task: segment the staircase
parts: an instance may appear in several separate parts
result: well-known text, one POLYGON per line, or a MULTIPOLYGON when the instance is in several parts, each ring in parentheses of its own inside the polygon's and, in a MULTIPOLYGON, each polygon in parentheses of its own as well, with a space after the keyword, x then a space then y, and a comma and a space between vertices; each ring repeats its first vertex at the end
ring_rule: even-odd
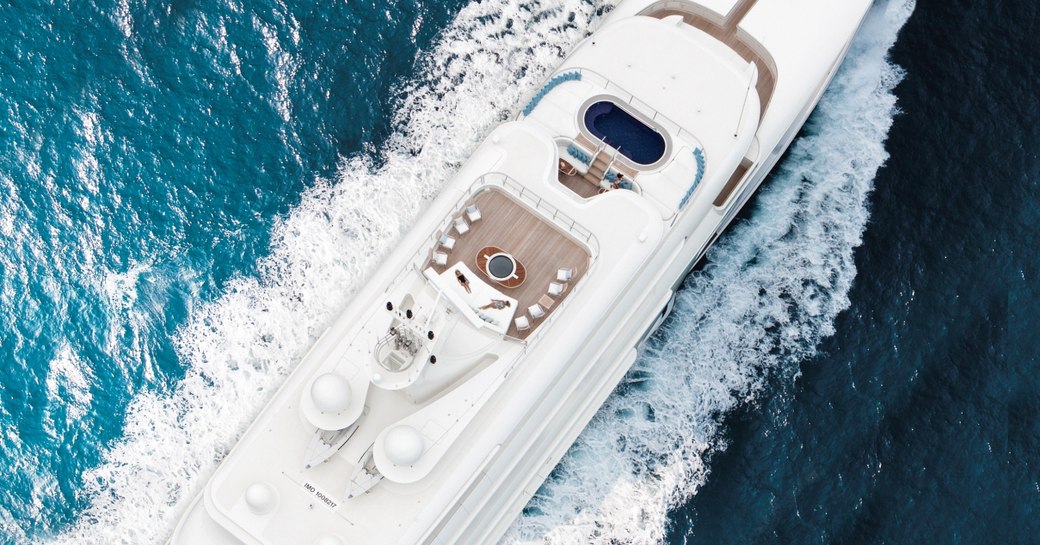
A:
POLYGON ((610 165, 611 158, 607 153, 600 151, 595 157, 587 172, 583 174, 583 178, 590 183, 598 187, 606 172, 610 165))

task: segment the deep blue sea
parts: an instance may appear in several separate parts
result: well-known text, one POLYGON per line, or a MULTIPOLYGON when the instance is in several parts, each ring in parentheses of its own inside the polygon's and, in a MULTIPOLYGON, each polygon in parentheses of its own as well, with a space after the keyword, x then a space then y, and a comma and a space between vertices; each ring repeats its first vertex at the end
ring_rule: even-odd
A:
MULTIPOLYGON (((159 544, 238 435, 373 268, 491 127, 510 117, 573 45, 595 27, 609 7, 599 0, 153 2, 54 0, 0 3, 0 330, 0 544, 159 544)), ((776 173, 687 281, 668 322, 503 540, 510 544, 891 543, 1040 543, 1040 277, 1040 7, 1033 1, 877 0, 842 69, 776 173)))

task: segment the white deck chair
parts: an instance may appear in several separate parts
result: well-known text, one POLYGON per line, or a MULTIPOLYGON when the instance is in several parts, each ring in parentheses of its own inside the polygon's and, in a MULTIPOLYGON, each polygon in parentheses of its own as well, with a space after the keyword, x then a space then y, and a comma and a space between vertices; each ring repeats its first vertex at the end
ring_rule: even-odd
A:
POLYGON ((518 331, 526 330, 530 328, 530 322, 526 316, 521 316, 515 319, 515 324, 518 331))
POLYGON ((459 235, 463 235, 469 231, 469 226, 464 218, 460 217, 455 219, 454 224, 455 229, 459 235))
POLYGON ((562 283, 554 282, 550 282, 548 290, 548 295, 555 297, 560 295, 566 289, 566 284, 562 283))
POLYGON ((450 236, 446 233, 443 233, 439 240, 439 245, 450 252, 454 247, 456 240, 455 238, 450 236))
POLYGON ((441 266, 446 266, 447 262, 448 255, 443 252, 434 252, 433 259, 434 263, 441 266))
POLYGON ((573 277, 573 268, 559 268, 557 276, 557 280, 562 283, 569 282, 573 277))
POLYGON ((532 319, 538 319, 544 316, 544 311, 542 307, 538 304, 534 304, 529 307, 528 311, 532 319))
POLYGON ((481 214, 478 208, 475 204, 470 204, 466 209, 466 214, 469 219, 469 223, 474 223, 481 220, 481 214))

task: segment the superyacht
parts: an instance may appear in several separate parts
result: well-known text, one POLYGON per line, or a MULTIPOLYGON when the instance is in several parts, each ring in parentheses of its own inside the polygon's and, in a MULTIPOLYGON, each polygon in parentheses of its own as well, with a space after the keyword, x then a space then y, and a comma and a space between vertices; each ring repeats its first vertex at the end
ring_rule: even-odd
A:
POLYGON ((667 318, 675 291, 689 271, 744 205, 792 141, 837 70, 869 6, 870 0, 624 0, 577 46, 510 120, 493 130, 278 391, 215 472, 176 527, 170 545, 406 545, 489 544, 500 538, 636 359, 642 342, 667 318))

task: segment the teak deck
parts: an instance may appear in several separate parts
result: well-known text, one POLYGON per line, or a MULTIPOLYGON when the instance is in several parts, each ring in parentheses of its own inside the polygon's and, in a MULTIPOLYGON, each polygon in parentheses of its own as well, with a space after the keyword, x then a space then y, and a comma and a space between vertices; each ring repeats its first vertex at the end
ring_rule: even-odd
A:
POLYGON ((576 194, 584 199, 592 198, 600 193, 600 188, 586 180, 581 174, 569 175, 560 172, 558 178, 560 183, 576 194))
MULTIPOLYGON (((482 280, 495 287, 505 294, 518 300, 518 306, 514 318, 525 315, 529 306, 536 304, 547 292, 550 283, 555 281, 559 268, 574 268, 574 276, 563 293, 555 298, 555 304, 545 310, 546 315, 536 321, 529 316, 531 328, 520 333, 512 322, 508 331, 509 336, 524 339, 540 326, 570 293, 588 269, 591 256, 587 249, 558 227, 500 189, 490 188, 479 193, 464 204, 462 210, 456 212, 456 216, 463 215, 466 206, 476 203, 483 219, 470 224, 470 230, 461 236, 451 227, 448 234, 456 239, 453 250, 448 253, 447 268, 460 261, 473 268, 478 254, 484 247, 497 246, 512 255, 526 267, 526 280, 517 288, 507 288, 490 279, 483 270, 475 270, 482 280)), ((426 263, 439 273, 447 269, 430 261, 426 263)))

